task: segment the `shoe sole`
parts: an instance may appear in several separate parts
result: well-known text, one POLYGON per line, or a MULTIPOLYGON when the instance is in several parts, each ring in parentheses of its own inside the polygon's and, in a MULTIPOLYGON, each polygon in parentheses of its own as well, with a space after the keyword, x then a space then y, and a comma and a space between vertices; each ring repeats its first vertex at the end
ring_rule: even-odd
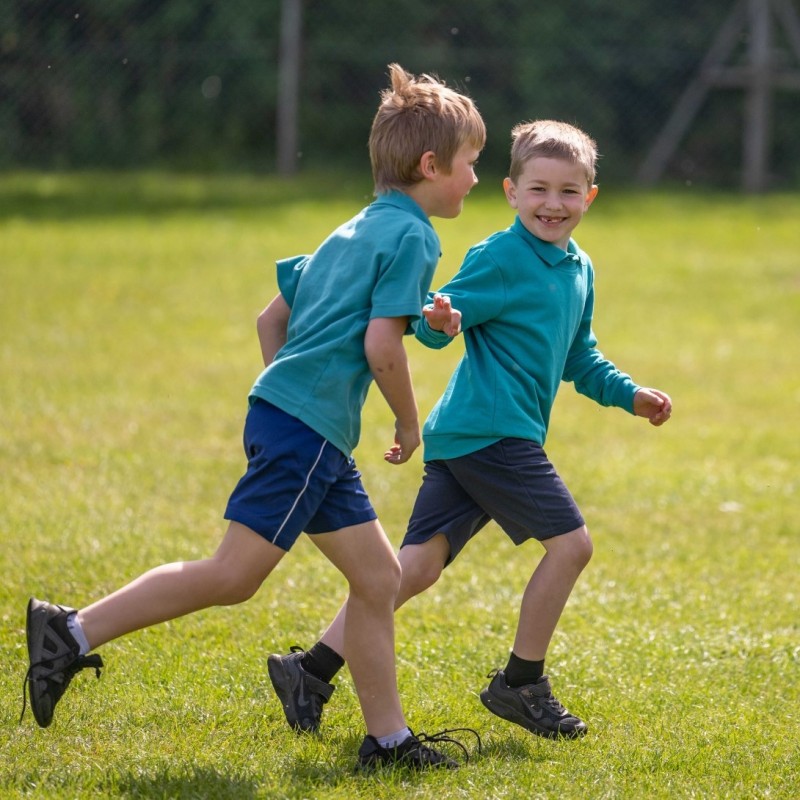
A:
MULTIPOLYGON (((47 626, 48 616, 43 603, 32 598, 28 602, 26 617, 26 638, 30 664, 35 664, 42 660, 42 646, 44 639, 44 632, 47 626)), ((46 694, 41 695, 36 688, 38 682, 31 673, 28 682, 28 690, 31 709, 38 726, 45 728, 51 724, 53 717, 53 708, 47 702, 47 709, 42 707, 46 694)))
POLYGON ((298 732, 313 733, 318 732, 318 726, 304 727, 300 720, 295 713, 292 698, 292 681, 290 673, 285 667, 281 657, 272 655, 267 658, 268 673, 274 689, 282 705, 287 721, 291 728, 298 732))
POLYGON ((501 718, 518 725, 539 736, 550 739, 574 739, 583 736, 588 731, 577 729, 570 731, 555 731, 537 726, 535 722, 521 714, 514 708, 493 697, 486 688, 480 694, 481 702, 490 712, 501 718))

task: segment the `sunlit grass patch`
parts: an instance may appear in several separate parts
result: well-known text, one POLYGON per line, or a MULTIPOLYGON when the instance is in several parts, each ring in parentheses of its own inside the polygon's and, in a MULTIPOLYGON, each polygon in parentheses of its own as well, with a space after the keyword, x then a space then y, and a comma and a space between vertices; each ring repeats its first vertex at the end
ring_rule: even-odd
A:
MULTIPOLYGON (((72 605, 84 605, 159 563, 211 554, 223 532, 222 509, 244 463, 240 437, 248 390, 260 366, 254 318, 276 291, 273 261, 308 250, 370 199, 365 182, 310 177, 297 183, 241 177, 207 179, 150 174, 0 177, 0 608, 4 724, 0 729, 0 790, 4 797, 458 798, 609 797, 795 797, 800 764, 800 634, 796 615, 800 558, 795 511, 800 457, 800 273, 796 264, 798 197, 621 192, 605 186, 575 236, 595 261, 597 295, 596 329, 603 352, 639 381, 671 392, 676 413, 659 431, 618 410, 602 409, 563 386, 546 449, 582 506, 595 542, 595 556, 579 582, 551 646, 547 667, 558 696, 591 726, 588 738, 571 743, 542 741, 488 714, 477 698, 490 670, 504 664, 513 639, 520 594, 541 553, 535 542, 516 548, 491 524, 431 589, 396 615, 398 679, 411 727, 428 732, 466 725, 482 734, 484 752, 455 774, 356 776, 352 769, 364 728, 349 673, 341 672, 319 737, 297 736, 286 727, 266 674, 266 655, 313 642, 337 610, 347 589, 341 576, 303 539, 247 605, 205 611, 104 646, 106 668, 99 682, 89 670, 76 677, 49 730, 39 730, 29 715, 17 726, 25 667, 24 608, 30 594, 72 605)), ((364 436, 355 456, 384 526, 395 544, 401 540, 421 476, 421 460, 393 469, 381 458, 393 435, 392 418, 374 389, 365 408, 364 436)), ((496 181, 484 178, 457 221, 435 221, 444 255, 434 283, 444 283, 474 240, 512 222, 496 181)), ((461 346, 434 353, 408 340, 420 409, 425 415, 444 388, 461 346)))

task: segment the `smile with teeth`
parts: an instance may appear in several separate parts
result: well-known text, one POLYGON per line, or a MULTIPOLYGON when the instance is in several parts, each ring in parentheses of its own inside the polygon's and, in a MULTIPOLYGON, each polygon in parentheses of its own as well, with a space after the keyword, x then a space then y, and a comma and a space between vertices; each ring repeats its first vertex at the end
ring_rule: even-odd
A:
POLYGON ((537 215, 537 219, 543 223, 549 225, 561 223, 566 217, 561 217, 549 216, 537 215))

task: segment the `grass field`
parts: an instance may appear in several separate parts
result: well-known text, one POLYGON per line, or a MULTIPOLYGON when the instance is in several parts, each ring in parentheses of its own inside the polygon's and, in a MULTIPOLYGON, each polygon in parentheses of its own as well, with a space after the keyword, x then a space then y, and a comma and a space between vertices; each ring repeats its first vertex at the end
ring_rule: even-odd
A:
MULTIPOLYGON (((369 201, 369 183, 318 176, 293 183, 232 177, 214 179, 147 175, 0 175, 0 657, 0 796, 206 798, 797 798, 800 769, 800 546, 796 513, 800 457, 800 195, 753 197, 692 191, 639 194, 604 188, 575 236, 593 258, 597 274, 596 330, 602 351, 639 381, 670 391, 676 407, 670 424, 658 430, 618 410, 600 408, 565 386, 556 407, 547 450, 586 513, 596 555, 579 582, 551 647, 547 666, 559 698, 590 723, 590 735, 578 742, 546 742, 489 715, 477 699, 490 669, 503 665, 512 640, 519 596, 541 553, 534 542, 516 549, 491 525, 435 586, 397 614, 397 651, 401 690, 411 727, 428 732, 464 724, 481 732, 484 753, 454 774, 354 776, 351 766, 364 729, 348 673, 341 673, 319 737, 297 737, 286 728, 265 670, 266 654, 314 641, 343 598, 344 582, 304 539, 247 605, 204 612, 127 637, 101 648, 107 667, 99 682, 88 670, 76 678, 47 730, 37 728, 30 713, 18 725, 25 668, 24 607, 30 595, 80 607, 157 564, 210 555, 223 532, 222 509, 243 465, 240 439, 248 389, 260 366, 254 318, 275 292, 274 258, 312 250, 329 230, 369 201)), ((395 543, 400 541, 421 473, 421 459, 392 468, 381 457, 392 436, 392 421, 376 391, 365 408, 365 433, 356 456, 384 525, 395 543)), ((496 180, 484 178, 457 221, 435 221, 445 251, 435 284, 452 274, 469 244, 512 221, 496 180)), ((429 351, 408 342, 423 415, 441 392, 461 349, 429 351)))

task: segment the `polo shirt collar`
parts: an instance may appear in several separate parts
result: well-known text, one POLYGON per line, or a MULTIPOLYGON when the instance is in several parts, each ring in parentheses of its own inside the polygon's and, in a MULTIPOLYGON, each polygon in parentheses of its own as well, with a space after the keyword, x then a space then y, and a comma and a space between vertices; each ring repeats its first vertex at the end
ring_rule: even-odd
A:
POLYGON ((377 196, 373 203, 375 205, 381 204, 392 205, 401 209, 407 211, 425 222, 432 228, 434 228, 429 218, 416 201, 406 194, 397 190, 392 190, 377 196))
POLYGON ((581 261, 580 251, 574 240, 570 238, 566 252, 555 245, 544 241, 535 236, 528 230, 517 216, 512 226, 512 230, 529 244, 541 260, 549 266, 554 267, 565 261, 575 263, 581 261))

